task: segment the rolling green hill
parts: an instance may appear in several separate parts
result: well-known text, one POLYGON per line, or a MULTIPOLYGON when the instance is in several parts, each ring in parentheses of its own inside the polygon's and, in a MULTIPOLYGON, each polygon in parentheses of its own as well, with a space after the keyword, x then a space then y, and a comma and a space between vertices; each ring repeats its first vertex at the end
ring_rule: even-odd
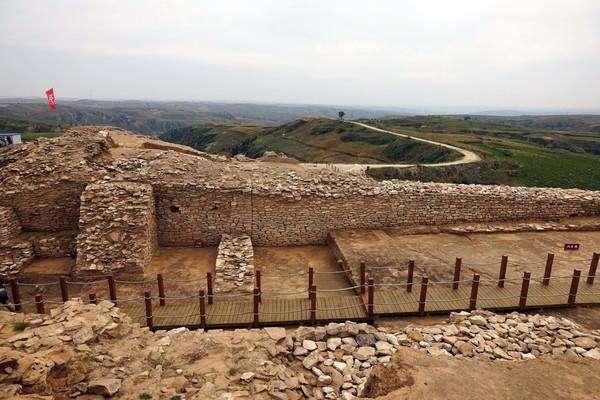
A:
POLYGON ((425 168, 370 170, 371 175, 382 180, 391 178, 445 182, 499 184, 591 189, 600 191, 600 134, 585 132, 571 132, 542 130, 534 128, 508 125, 486 119, 444 116, 425 116, 423 117, 407 117, 365 121, 368 123, 397 132, 450 144, 475 151, 483 157, 483 163, 439 168, 425 168))
POLYGON ((370 130, 348 122, 319 118, 297 120, 277 127, 263 127, 244 125, 230 125, 208 124, 197 125, 172 130, 160 136, 161 140, 187 145, 202 151, 231 155, 243 154, 253 158, 260 157, 267 150, 282 153, 303 162, 336 163, 428 163, 455 160, 461 156, 454 151, 405 138, 395 137, 391 135, 370 130))
POLYGON ((0 133, 4 132, 21 133, 23 141, 30 141, 40 137, 55 137, 61 135, 61 127, 56 125, 9 118, 0 117, 0 133))

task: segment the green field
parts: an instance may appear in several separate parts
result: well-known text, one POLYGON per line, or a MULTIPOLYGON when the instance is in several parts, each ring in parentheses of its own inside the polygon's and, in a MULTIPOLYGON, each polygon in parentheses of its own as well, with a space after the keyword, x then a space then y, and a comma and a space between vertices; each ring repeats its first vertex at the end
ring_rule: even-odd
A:
MULTIPOLYGON (((577 188, 600 190, 600 135, 587 132, 582 133, 538 130, 525 127, 508 126, 487 121, 470 120, 454 117, 408 117, 397 119, 367 121, 383 128, 415 136, 451 144, 472 150, 483 156, 484 162, 480 166, 470 165, 441 168, 435 170, 422 168, 417 171, 385 171, 385 177, 469 183, 497 183, 514 185, 577 188)), ((377 171, 371 172, 377 175, 377 171)))
POLYGON ((263 127, 243 125, 229 125, 205 124, 171 130, 159 137, 164 140, 190 146, 202 151, 231 155, 242 154, 255 158, 262 156, 267 150, 285 154, 302 162, 336 163, 427 163, 448 161, 461 157, 457 152, 440 147, 375 131, 347 122, 317 118, 294 121, 277 127, 263 127))

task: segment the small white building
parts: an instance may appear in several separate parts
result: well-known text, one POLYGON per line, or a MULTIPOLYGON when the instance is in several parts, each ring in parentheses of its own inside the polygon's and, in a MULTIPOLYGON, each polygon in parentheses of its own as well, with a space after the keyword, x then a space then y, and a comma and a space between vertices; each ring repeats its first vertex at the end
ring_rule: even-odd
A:
POLYGON ((4 147, 13 144, 17 144, 21 143, 21 134, 15 133, 0 133, 0 147, 4 147))

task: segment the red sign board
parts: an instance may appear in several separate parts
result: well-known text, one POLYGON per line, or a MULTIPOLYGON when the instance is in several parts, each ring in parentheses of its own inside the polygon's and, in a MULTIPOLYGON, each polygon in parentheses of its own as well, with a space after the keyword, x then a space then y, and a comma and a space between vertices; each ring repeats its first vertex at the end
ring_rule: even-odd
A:
POLYGON ((49 88, 51 89, 46 90, 45 94, 46 94, 48 100, 48 104, 49 108, 53 110, 56 109, 55 97, 53 88, 49 88))
POLYGON ((566 243, 564 246, 564 250, 579 250, 580 246, 580 244, 578 243, 566 243))

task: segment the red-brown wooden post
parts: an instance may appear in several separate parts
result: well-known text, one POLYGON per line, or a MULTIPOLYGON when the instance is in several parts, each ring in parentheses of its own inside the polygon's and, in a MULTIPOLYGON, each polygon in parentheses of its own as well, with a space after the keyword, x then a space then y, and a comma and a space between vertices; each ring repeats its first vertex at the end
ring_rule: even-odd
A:
POLYGON ((569 293, 568 302, 569 307, 571 307, 575 306, 579 283, 581 274, 581 270, 575 269, 573 273, 570 289, 569 293))
POLYGON ((205 291, 203 290, 199 290, 199 297, 200 317, 200 324, 203 329, 206 329, 206 316, 205 291))
POLYGON ((66 279, 64 276, 60 276, 62 277, 59 277, 59 282, 61 294, 61 298, 63 302, 69 301, 68 300, 68 289, 66 281, 66 279))
POLYGON ((503 254, 501 261, 499 276, 498 281, 498 286, 499 288, 503 288, 505 284, 506 274, 508 262, 508 256, 504 255, 503 254))
POLYGON ((408 267, 407 283, 406 290, 407 292, 411 292, 412 290, 414 274, 415 262, 414 260, 409 260, 408 267))
POLYGON ((594 281, 596 273, 600 258, 600 253, 598 253, 594 252, 592 258, 590 265, 587 279, 587 283, 591 285, 592 283, 593 285, 594 281))
POLYGON ((12 278, 8 281, 10 282, 11 292, 12 294, 15 311, 21 311, 22 307, 21 304, 21 300, 19 288, 17 280, 14 278, 12 278))
POLYGON ((44 302, 43 298, 41 294, 36 294, 35 297, 36 308, 36 312, 39 314, 45 314, 45 309, 44 302))
POLYGON ((459 285, 461 270, 462 263, 462 259, 460 258, 456 258, 455 263, 454 275, 453 280, 452 289, 454 290, 458 289, 459 285))
POLYGON ((207 272, 206 276, 207 288, 207 301, 208 305, 212 305, 213 303, 213 285, 212 276, 211 272, 207 272))
POLYGON ((153 330, 153 324, 152 301, 150 292, 146 291, 144 294, 145 314, 147 327, 151 330, 153 330))
POLYGON ((366 291, 366 268, 365 264, 362 260, 360 263, 360 295, 364 295, 366 291))
POLYGON ((521 310, 525 308, 527 303, 527 299, 530 280, 531 274, 530 272, 524 272, 523 275, 522 285, 521 290, 519 302, 519 307, 521 310))
POLYGON ((554 258, 554 254, 552 253, 548 253, 546 263, 544 274, 544 276, 542 280, 542 284, 547 286, 549 284, 553 263, 554 258))
POLYGON ((165 297, 165 291, 163 275, 159 273, 158 275, 157 273, 157 280, 159 296, 159 306, 165 306, 166 302, 165 297))
POLYGON ((261 287, 261 271, 259 270, 258 269, 255 273, 255 284, 256 288, 258 291, 258 301, 261 302, 262 302, 261 293, 262 292, 261 287))
POLYGON ((308 288, 309 300, 311 297, 311 291, 314 284, 314 271, 313 267, 309 267, 308 274, 308 288))
POLYGON ((314 284, 310 289, 310 321, 312 325, 316 324, 316 287, 314 284))
POLYGON ((427 276, 423 276, 421 280, 420 296, 419 301, 419 315, 423 316, 425 313, 425 309, 427 293, 428 283, 428 278, 427 276))
POLYGON ((254 288, 253 293, 253 326, 257 327, 259 323, 259 292, 257 288, 254 288))
POLYGON ((471 293, 470 297, 469 308, 470 310, 474 310, 477 306, 477 302, 478 292, 480 280, 480 275, 478 274, 474 274, 471 289, 471 293))
POLYGON ((374 316, 374 279, 371 277, 369 277, 368 282, 368 294, 367 311, 369 319, 373 320, 374 316))
POLYGON ((110 299, 116 306, 117 302, 117 298, 115 282, 114 277, 110 274, 107 278, 109 293, 110 299))
POLYGON ((91 304, 97 304, 96 294, 94 292, 90 292, 88 295, 90 303, 91 304))

